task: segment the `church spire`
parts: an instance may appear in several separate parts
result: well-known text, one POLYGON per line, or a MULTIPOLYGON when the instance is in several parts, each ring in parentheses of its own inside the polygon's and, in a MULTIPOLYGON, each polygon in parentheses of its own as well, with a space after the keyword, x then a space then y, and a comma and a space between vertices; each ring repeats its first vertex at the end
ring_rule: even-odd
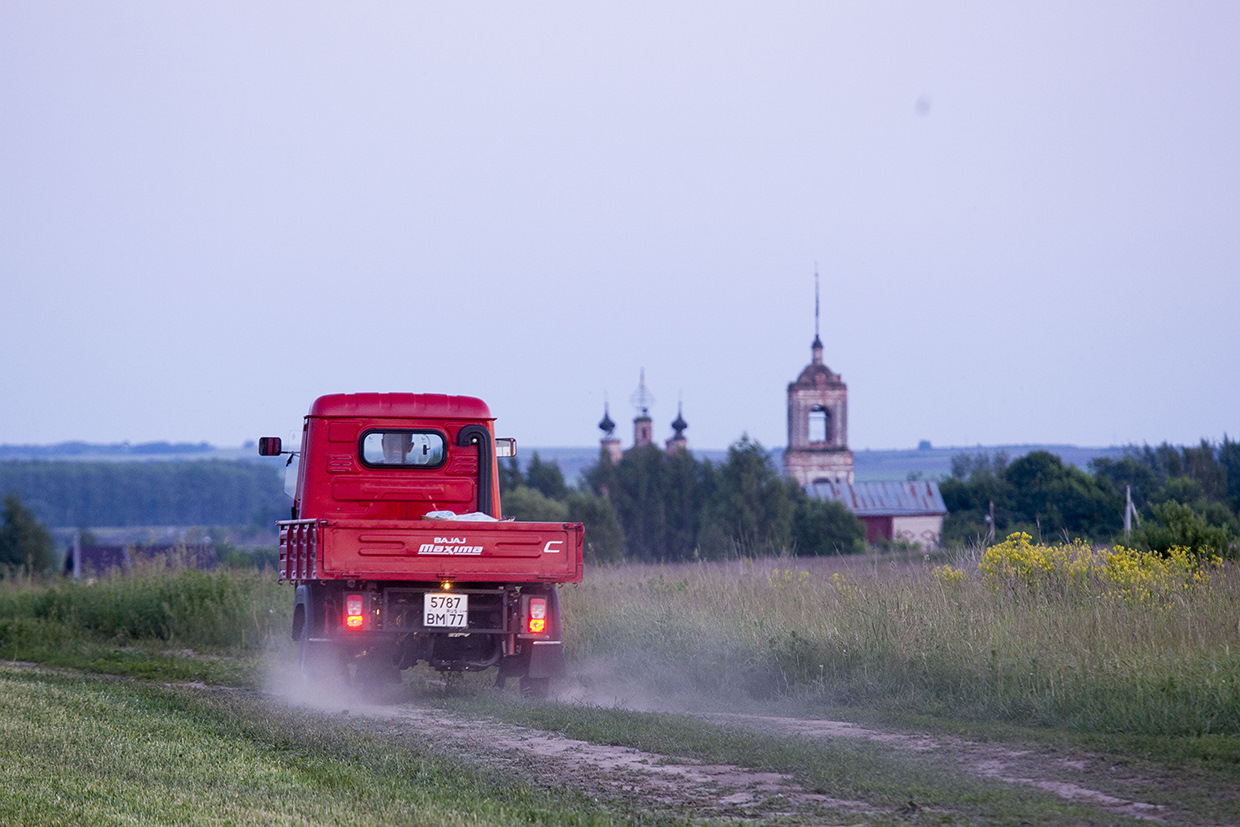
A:
POLYGON ((823 345, 819 335, 819 276, 817 262, 815 264, 815 305, 814 328, 815 336, 811 346, 812 358, 812 363, 818 365, 823 363, 822 355, 823 349, 823 345))
POLYGON ((634 447, 642 447, 650 445, 652 441, 652 420, 649 414, 649 408, 655 401, 654 397, 645 386, 644 375, 644 369, 642 367, 638 389, 630 396, 630 401, 638 411, 638 415, 634 420, 634 447))

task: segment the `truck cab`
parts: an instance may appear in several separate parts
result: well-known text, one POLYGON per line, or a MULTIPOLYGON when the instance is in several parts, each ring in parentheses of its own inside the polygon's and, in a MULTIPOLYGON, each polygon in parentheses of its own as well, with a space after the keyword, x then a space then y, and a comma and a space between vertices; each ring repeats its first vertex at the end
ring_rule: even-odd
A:
POLYGON ((517 522, 503 517, 496 459, 516 453, 514 441, 495 439, 494 418, 485 402, 474 397, 399 393, 332 394, 315 400, 304 420, 300 450, 288 452, 277 437, 259 440, 260 455, 288 454, 293 500, 291 519, 279 522, 281 579, 295 586, 292 637, 299 642, 302 668, 306 676, 339 675, 369 685, 399 681, 400 670, 424 662, 445 673, 498 668, 498 682, 518 676, 525 694, 545 695, 550 680, 565 674, 557 586, 581 581, 584 531, 580 523, 517 522))

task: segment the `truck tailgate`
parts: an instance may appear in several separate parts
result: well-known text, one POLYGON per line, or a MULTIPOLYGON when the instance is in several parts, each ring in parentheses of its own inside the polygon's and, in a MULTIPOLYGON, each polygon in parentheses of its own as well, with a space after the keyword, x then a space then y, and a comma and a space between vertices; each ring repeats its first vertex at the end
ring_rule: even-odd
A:
POLYGON ((583 530, 581 523, 430 521, 322 519, 280 522, 280 577, 287 580, 346 579, 428 581, 443 580, 501 582, 581 582, 583 530))

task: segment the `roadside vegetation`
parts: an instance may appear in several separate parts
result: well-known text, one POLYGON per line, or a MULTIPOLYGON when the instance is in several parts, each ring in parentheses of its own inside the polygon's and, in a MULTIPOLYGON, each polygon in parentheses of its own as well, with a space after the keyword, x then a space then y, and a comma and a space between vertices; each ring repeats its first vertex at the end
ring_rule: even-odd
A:
POLYGON ((79 580, 50 576, 13 575, 0 583, 0 657, 126 675, 143 675, 251 685, 256 681, 262 656, 275 639, 288 636, 292 600, 271 569, 222 569, 209 572, 173 566, 164 558, 143 564, 126 574, 79 580))
POLYGON ((687 696, 730 692, 758 698, 797 696, 813 703, 1092 731, 1160 736, 1223 736, 1235 758, 1240 729, 1240 579, 1235 565, 1178 551, 1168 557, 1129 549, 1034 545, 1027 535, 1018 535, 971 558, 900 565, 878 557, 744 561, 710 565, 596 567, 584 583, 563 593, 568 649, 580 662, 608 664, 605 674, 640 675, 657 691, 687 696))
MULTIPOLYGON (((592 566, 583 584, 562 589, 567 653, 581 679, 608 688, 633 675, 651 692, 690 697, 797 698, 814 703, 1063 728, 1157 736, 1240 736, 1240 573, 1234 563, 1177 550, 1167 555, 1115 547, 1037 544, 1023 534, 987 549, 898 563, 896 557, 776 558, 697 564, 592 566)), ((0 585, 0 657, 124 674, 153 674, 254 686, 265 650, 286 644, 292 597, 270 570, 226 569, 207 572, 152 564, 143 570, 93 581, 13 576, 0 585)))

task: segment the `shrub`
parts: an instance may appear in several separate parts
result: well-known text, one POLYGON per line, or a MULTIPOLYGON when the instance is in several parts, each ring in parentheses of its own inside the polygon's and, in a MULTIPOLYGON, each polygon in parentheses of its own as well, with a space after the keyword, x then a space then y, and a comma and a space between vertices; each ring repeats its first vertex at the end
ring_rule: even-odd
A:
POLYGON ((860 520, 841 503, 834 501, 825 501, 812 498, 805 498, 797 504, 792 521, 792 537, 799 555, 847 554, 863 552, 865 548, 865 529, 860 520))
POLYGON ((552 499, 537 490, 521 485, 511 490, 503 496, 502 505, 504 515, 520 521, 553 522, 565 522, 568 518, 568 508, 566 504, 552 499))
POLYGON ((53 564, 53 541, 50 533, 37 520, 32 512, 23 505, 17 494, 10 494, 5 497, 3 522, 0 526, 0 575, 4 567, 25 569, 30 572, 41 572, 49 570, 53 564))
POLYGON ((1204 516, 1195 511, 1189 506, 1170 500, 1151 507, 1155 521, 1148 521, 1132 533, 1131 541, 1134 546, 1147 550, 1167 553, 1172 547, 1184 547, 1200 555, 1236 556, 1231 534, 1225 526, 1209 524, 1204 516))

